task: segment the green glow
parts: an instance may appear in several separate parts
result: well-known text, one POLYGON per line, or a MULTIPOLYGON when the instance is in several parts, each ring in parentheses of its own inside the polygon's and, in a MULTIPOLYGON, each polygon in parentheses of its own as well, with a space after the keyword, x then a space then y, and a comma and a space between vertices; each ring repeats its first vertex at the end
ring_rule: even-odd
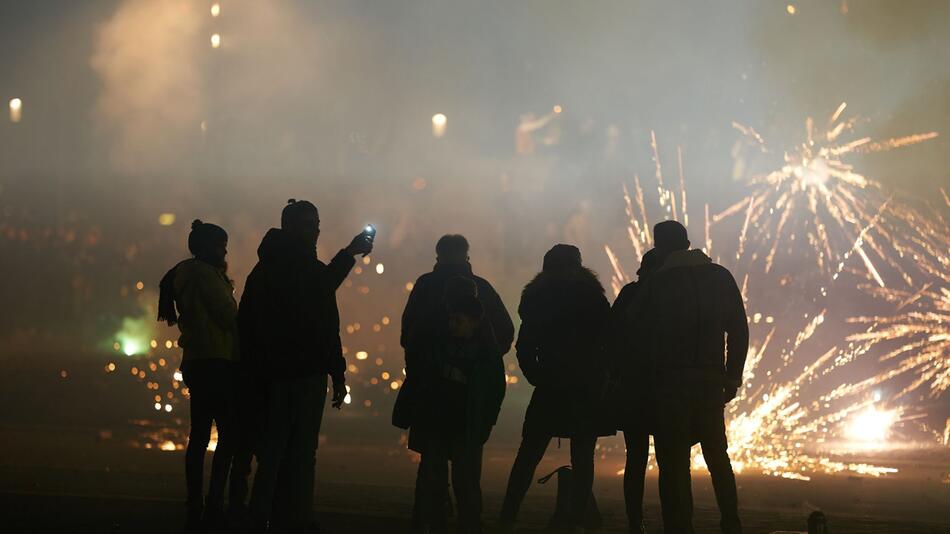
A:
POLYGON ((134 340, 127 340, 121 343, 122 347, 122 352, 127 356, 131 356, 141 351, 141 346, 134 340))
POLYGON ((149 341, 153 335, 151 323, 144 318, 133 318, 127 317, 123 319, 121 328, 115 335, 115 339, 119 343, 121 351, 127 356, 132 356, 138 354, 143 354, 147 352, 149 341))

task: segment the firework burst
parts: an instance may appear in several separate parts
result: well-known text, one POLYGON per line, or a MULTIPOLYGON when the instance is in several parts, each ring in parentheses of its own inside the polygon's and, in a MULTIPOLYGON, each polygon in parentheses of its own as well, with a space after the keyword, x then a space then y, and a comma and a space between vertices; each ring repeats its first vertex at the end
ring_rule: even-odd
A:
MULTIPOLYGON (((839 135, 853 127, 854 119, 838 123, 843 105, 831 120, 824 145, 817 146, 814 129, 809 120, 809 138, 796 156, 786 155, 786 167, 752 181, 753 186, 769 185, 716 216, 710 217, 708 204, 704 206, 703 249, 710 253, 718 224, 733 214, 743 217, 739 237, 715 248, 726 260, 733 259, 750 315, 752 335, 743 386, 738 399, 727 407, 730 452, 737 470, 749 469, 780 477, 807 480, 815 473, 851 472, 875 476, 896 472, 893 468, 848 460, 833 448, 885 449, 893 428, 910 418, 898 401, 911 390, 929 383, 933 392, 943 392, 950 381, 950 369, 946 365, 948 292, 928 286, 917 292, 887 289, 867 250, 891 266, 910 284, 918 274, 941 278, 946 285, 947 255, 946 225, 939 213, 922 214, 884 194, 883 189, 839 159, 845 153, 893 148, 934 137, 935 133, 874 143, 867 139, 834 145, 839 135), (786 317, 778 324, 774 317, 756 311, 757 297, 748 288, 773 285, 774 277, 769 275, 783 235, 801 217, 814 227, 808 242, 818 250, 818 265, 833 283, 843 273, 853 273, 868 281, 858 286, 905 308, 913 304, 930 306, 930 310, 887 317, 854 318, 851 323, 868 323, 867 332, 848 335, 819 349, 822 343, 813 337, 831 315, 827 308, 805 317, 797 332, 786 317), (854 363, 868 358, 879 344, 902 336, 908 341, 881 358, 872 375, 853 384, 845 378, 863 373, 854 363), (876 387, 905 373, 914 373, 915 379, 903 392, 886 400, 876 387), (836 223, 840 239, 848 238, 847 244, 837 253, 821 218, 825 215, 836 223), (754 253, 765 244, 768 252, 764 269, 755 261, 754 253), (852 256, 860 257, 864 270, 856 269, 852 256), (795 205, 800 202, 807 207, 805 218, 795 205), (901 268, 912 258, 914 272, 901 268), (749 267, 744 275, 738 265, 749 267)), ((656 206, 651 213, 639 176, 633 179, 633 190, 623 187, 628 223, 627 237, 638 259, 651 245, 648 221, 676 218, 686 221, 686 197, 681 153, 678 149, 679 189, 667 189, 657 153, 655 136, 651 136, 657 185, 656 206)), ((612 285, 616 293, 630 279, 617 253, 609 245, 604 248, 613 268, 612 285)), ((694 465, 702 466, 701 458, 694 456, 694 465)), ((758 138, 749 128, 743 133, 758 138)))
MULTIPOLYGON (((811 252, 820 273, 826 275, 839 273, 851 253, 860 256, 868 277, 881 287, 886 286, 877 264, 884 262, 901 271, 890 244, 894 237, 880 222, 891 200, 879 183, 856 171, 847 158, 854 155, 885 151, 923 142, 938 137, 936 132, 921 133, 879 141, 866 137, 848 139, 858 125, 866 121, 860 117, 843 118, 847 103, 842 103, 822 128, 811 117, 806 120, 804 141, 784 154, 784 165, 771 172, 753 175, 749 183, 754 193, 713 217, 713 223, 738 213, 744 213, 744 227, 736 255, 738 260, 750 246, 753 259, 762 259, 766 273, 773 271, 777 254, 797 254, 796 241, 811 252)), ((734 122, 734 126, 749 142, 763 153, 769 153, 765 140, 752 128, 734 122)))

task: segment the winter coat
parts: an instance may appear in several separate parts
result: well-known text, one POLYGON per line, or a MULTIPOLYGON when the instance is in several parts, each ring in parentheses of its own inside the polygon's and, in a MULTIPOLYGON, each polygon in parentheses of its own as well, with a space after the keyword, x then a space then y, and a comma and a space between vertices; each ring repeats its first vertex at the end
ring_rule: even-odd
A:
POLYGON ((304 377, 316 374, 329 374, 336 380, 342 380, 346 367, 339 333, 340 321, 335 292, 355 263, 353 257, 341 250, 328 265, 318 260, 313 250, 303 246, 281 229, 272 229, 267 232, 258 249, 259 260, 248 277, 240 305, 238 321, 245 354, 256 374, 265 377, 304 377))
POLYGON ((659 384, 676 384, 687 387, 698 382, 710 382, 737 387, 741 384, 743 369, 748 349, 749 337, 747 319, 741 294, 734 279, 728 270, 714 263, 700 250, 684 250, 671 253, 660 268, 650 276, 636 297, 638 304, 630 308, 630 321, 652 365, 659 384))
POLYGON ((623 287, 612 305, 610 315, 609 353, 610 363, 610 405, 615 415, 618 431, 639 420, 638 428, 652 428, 652 417, 654 402, 652 370, 641 340, 635 336, 635 330, 631 328, 627 318, 634 314, 632 307, 639 304, 636 297, 644 284, 642 276, 641 280, 629 283, 623 287))
POLYGON ((400 342, 404 349, 410 350, 413 340, 426 338, 419 332, 426 329, 426 318, 431 316, 432 312, 441 308, 444 298, 446 283, 455 276, 461 276, 471 279, 476 285, 478 298, 485 311, 485 325, 490 328, 500 353, 504 354, 509 351, 514 338, 514 327, 510 316, 497 292, 488 281, 473 274, 470 263, 466 262, 462 264, 451 264, 437 263, 431 272, 421 275, 414 284, 402 316, 401 335, 400 342))
POLYGON ((183 349, 182 367, 186 368, 193 361, 199 359, 222 359, 232 361, 238 360, 237 307, 233 294, 233 287, 230 281, 221 271, 205 261, 190 259, 182 262, 175 268, 174 281, 175 300, 179 314, 178 325, 181 332, 178 345, 183 349))
POLYGON ((432 442, 451 443, 479 447, 486 442, 497 419, 506 390, 505 371, 502 356, 490 338, 477 335, 469 340, 461 340, 450 337, 443 328, 439 335, 431 336, 424 346, 419 347, 419 356, 412 379, 406 378, 410 389, 400 390, 400 396, 407 393, 412 399, 401 399, 405 402, 413 402, 408 444, 409 448, 424 454, 432 442))
POLYGON ((541 273, 525 287, 519 307, 522 322, 516 346, 518 361, 524 376, 535 388, 525 416, 524 433, 538 433, 567 438, 577 435, 610 435, 615 432, 604 404, 607 365, 605 347, 610 307, 600 283, 591 271, 584 269, 570 274, 541 273))

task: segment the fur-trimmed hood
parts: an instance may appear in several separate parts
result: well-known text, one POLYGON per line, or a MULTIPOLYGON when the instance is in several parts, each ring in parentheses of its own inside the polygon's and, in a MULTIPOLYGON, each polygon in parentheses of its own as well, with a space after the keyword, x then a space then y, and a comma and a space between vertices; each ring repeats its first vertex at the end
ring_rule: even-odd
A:
POLYGON ((599 280, 596 273, 587 267, 582 266, 578 269, 565 272, 557 272, 541 271, 526 285, 523 291, 523 296, 541 290, 553 284, 568 282, 573 282, 590 286, 597 289, 602 295, 606 292, 599 280))

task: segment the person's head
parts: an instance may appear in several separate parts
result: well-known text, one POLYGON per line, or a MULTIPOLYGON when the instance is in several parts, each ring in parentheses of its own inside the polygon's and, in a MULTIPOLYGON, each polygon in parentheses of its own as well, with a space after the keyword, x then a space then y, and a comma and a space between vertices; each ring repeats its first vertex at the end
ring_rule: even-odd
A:
POLYGON ((477 299, 477 286, 472 279, 462 276, 453 276, 446 281, 443 298, 447 305, 458 300, 472 297, 477 299))
POLYGON ((447 303, 448 315, 448 325, 449 335, 456 338, 469 339, 474 336, 477 329, 483 318, 484 313, 482 305, 475 296, 468 295, 456 299, 447 303))
POLYGON ((464 263, 468 261, 469 244, 464 236, 457 234, 449 234, 441 237, 438 241, 436 245, 437 263, 452 264, 464 263))
POLYGON ((291 198, 283 209, 281 216, 281 228, 304 244, 315 248, 320 232, 319 218, 318 211, 315 205, 308 201, 304 200, 299 201, 291 198))
POLYGON ((448 320, 449 332, 453 337, 468 338, 472 336, 476 327, 481 321, 483 314, 483 308, 477 297, 477 286, 474 281, 469 278, 461 276, 454 276, 446 282, 444 298, 445 306, 448 313, 448 320))
POLYGON ((221 268, 226 267, 225 257, 227 253, 228 235, 224 229, 214 224, 205 223, 197 219, 192 222, 192 229, 188 237, 188 248, 194 257, 221 268))
POLYGON ((544 255, 543 262, 542 271, 548 273, 559 273, 580 270, 582 267, 582 260, 580 251, 576 246, 564 244, 558 244, 553 247, 544 255))
POLYGON ((654 247, 664 252, 669 252, 688 249, 690 245, 686 228, 677 221, 670 220, 658 223, 653 227, 654 235, 654 247))
POLYGON ((647 251, 641 259, 640 266, 637 271, 637 275, 641 278, 647 276, 660 267, 659 263, 660 255, 655 248, 647 251))

